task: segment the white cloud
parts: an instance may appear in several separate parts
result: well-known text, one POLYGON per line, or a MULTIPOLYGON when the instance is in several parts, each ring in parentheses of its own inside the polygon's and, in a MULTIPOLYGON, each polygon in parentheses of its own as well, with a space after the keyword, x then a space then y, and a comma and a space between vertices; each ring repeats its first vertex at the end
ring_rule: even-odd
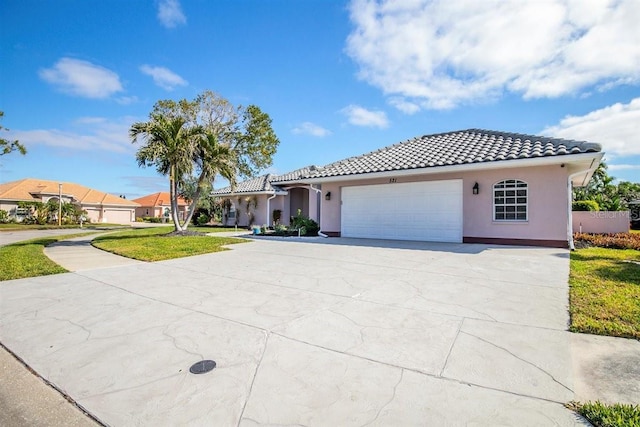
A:
POLYGON ((186 80, 167 68, 163 67, 153 67, 149 65, 141 65, 140 70, 145 74, 152 77, 154 83, 164 89, 170 91, 176 88, 176 86, 185 86, 188 84, 186 80))
POLYGON ((129 105, 135 103, 137 103, 139 99, 138 98, 137 96, 124 96, 116 98, 116 102, 122 105, 129 105))
POLYGON ((615 156, 621 156, 640 155, 640 98, 636 98, 627 104, 617 103, 581 116, 566 116, 557 125, 545 128, 541 133, 546 135, 577 140, 583 140, 600 143, 606 153, 615 156))
POLYGON ((39 73, 40 78, 53 85, 63 92, 88 98, 96 98, 100 99, 110 97, 112 94, 123 91, 119 76, 114 72, 98 65, 93 64, 87 61, 70 58, 61 58, 53 67, 40 70, 39 73))
POLYGON ((348 117, 348 123, 358 126, 363 126, 383 128, 388 127, 389 123, 385 112, 381 111, 371 111, 357 105, 350 105, 339 111, 348 117))
POLYGON ((158 4, 158 18, 163 26, 167 28, 173 28, 181 24, 186 24, 186 17, 182 11, 181 6, 178 0, 160 0, 158 4))
MULTIPOLYGON (((168 191, 168 178, 163 176, 123 176, 122 179, 127 187, 132 187, 137 188, 138 192, 130 195, 132 199, 140 197, 157 192, 161 192, 168 191)), ((119 194, 117 191, 112 194, 119 194)))
POLYGON ((26 146, 41 145, 79 150, 106 151, 120 153, 131 153, 135 151, 135 147, 129 139, 128 132, 132 123, 136 121, 134 117, 125 117, 114 120, 98 117, 85 117, 77 119, 74 123, 71 130, 49 129, 20 130, 10 131, 11 137, 18 140, 26 146))
POLYGON ((146 64, 139 67, 141 72, 152 77, 155 84, 168 91, 172 91, 176 86, 185 86, 189 83, 178 75, 170 70, 164 67, 151 66, 146 64))
POLYGON ((640 165, 634 164, 636 165, 630 164, 612 164, 608 165, 608 170, 612 171, 619 170, 640 170, 640 165))
POLYGON ((330 135, 331 131, 311 122, 304 122, 299 125, 293 128, 292 131, 293 134, 303 134, 318 137, 322 137, 330 135))
POLYGON ((392 97, 388 99, 389 104, 393 106, 399 110, 409 115, 415 114, 421 109, 419 105, 412 102, 407 101, 404 97, 392 97))
POLYGON ((578 93, 593 86, 602 90, 621 84, 634 84, 640 81, 640 2, 636 0, 550 0, 538 1, 502 0, 464 1, 436 0, 352 0, 350 7, 350 16, 354 27, 347 40, 346 51, 360 65, 359 77, 395 99, 391 103, 404 112, 413 113, 417 108, 443 109, 500 96, 505 91, 521 94, 526 99, 559 96, 578 93))

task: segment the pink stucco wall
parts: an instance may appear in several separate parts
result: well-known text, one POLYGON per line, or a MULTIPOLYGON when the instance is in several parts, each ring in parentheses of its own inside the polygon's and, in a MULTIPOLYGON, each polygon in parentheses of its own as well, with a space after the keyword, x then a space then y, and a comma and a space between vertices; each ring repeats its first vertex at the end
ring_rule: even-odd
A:
MULTIPOLYGON (((278 195, 268 202, 268 200, 273 194, 259 194, 254 195, 232 196, 230 198, 238 210, 235 213, 239 213, 238 226, 243 227, 248 226, 248 217, 246 211, 246 203, 244 200, 248 197, 255 197, 257 201, 257 207, 251 207, 251 211, 254 215, 253 225, 273 225, 272 217, 274 209, 278 209, 282 211, 280 224, 289 225, 289 202, 287 196, 283 195, 278 195)), ((225 225, 232 226, 235 224, 235 219, 231 218, 226 221, 225 225)))
POLYGON ((624 233, 629 232, 630 226, 630 211, 597 211, 593 212, 585 211, 572 211, 573 232, 594 233, 624 233))
MULTIPOLYGON (((567 215, 568 203, 567 184, 568 170, 557 165, 538 167, 516 168, 403 177, 397 177, 396 182, 408 182, 459 179, 463 179, 463 236, 481 238, 520 239, 567 241, 567 215), (518 179, 528 183, 528 222, 499 222, 493 220, 493 185, 497 182, 509 179, 518 179), (479 195, 473 195, 471 189, 476 181, 479 185, 479 195)), ((331 200, 327 201, 322 197, 321 224, 323 232, 340 232, 341 188, 345 186, 380 184, 389 184, 389 178, 323 183, 322 188, 323 195, 328 191, 332 192, 331 200)))

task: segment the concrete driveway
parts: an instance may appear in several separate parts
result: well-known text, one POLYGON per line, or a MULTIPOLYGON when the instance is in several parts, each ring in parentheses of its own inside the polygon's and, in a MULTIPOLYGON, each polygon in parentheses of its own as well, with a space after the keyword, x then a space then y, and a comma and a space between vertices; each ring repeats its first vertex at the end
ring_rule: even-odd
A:
POLYGON ((262 240, 233 246, 231 251, 156 263, 145 263, 5 282, 0 285, 0 341, 46 379, 52 382, 93 415, 108 425, 461 425, 589 425, 561 405, 574 398, 567 314, 568 255, 567 250, 470 245, 328 239, 324 240, 262 240), (217 361, 217 369, 202 375, 189 374, 189 366, 205 358, 217 361))

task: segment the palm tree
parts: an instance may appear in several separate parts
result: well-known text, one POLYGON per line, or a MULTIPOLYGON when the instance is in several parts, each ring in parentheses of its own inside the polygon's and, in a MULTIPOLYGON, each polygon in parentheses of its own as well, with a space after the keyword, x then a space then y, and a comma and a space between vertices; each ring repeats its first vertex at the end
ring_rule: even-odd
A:
POLYGON ((187 222, 181 225, 178 216, 178 186, 184 176, 192 173, 194 165, 193 161, 198 143, 203 133, 203 129, 198 126, 188 127, 185 119, 179 116, 168 117, 156 114, 152 116, 150 122, 139 122, 132 124, 129 133, 132 142, 137 142, 140 137, 144 144, 136 153, 136 159, 140 167, 155 166, 157 171, 164 176, 169 175, 171 207, 171 214, 175 227, 175 231, 180 232, 186 230, 187 222))
POLYGON ((195 193, 192 199, 188 215, 185 221, 184 230, 187 227, 195 211, 196 206, 203 189, 208 183, 212 187, 216 176, 219 175, 228 180, 233 189, 236 184, 236 173, 238 166, 238 161, 236 153, 228 143, 220 143, 216 135, 211 131, 206 131, 200 134, 196 140, 193 161, 199 171, 195 193))

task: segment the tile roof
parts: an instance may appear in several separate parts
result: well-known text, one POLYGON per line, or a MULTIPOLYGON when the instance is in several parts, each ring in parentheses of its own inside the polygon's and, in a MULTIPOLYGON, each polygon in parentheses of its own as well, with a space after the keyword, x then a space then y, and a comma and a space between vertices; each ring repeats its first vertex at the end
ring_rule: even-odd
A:
POLYGON ((312 165, 295 170, 294 171, 279 175, 275 174, 267 174, 238 183, 233 191, 230 186, 213 191, 211 195, 224 195, 231 194, 271 192, 278 190, 277 185, 278 182, 289 181, 295 181, 314 172, 318 168, 312 165), (272 184, 276 184, 275 188, 272 184))
POLYGON ((418 137, 365 154, 336 162, 315 170, 301 178, 314 178, 361 174, 399 170, 406 170, 489 162, 499 162, 520 159, 527 159, 602 151, 601 146, 595 143, 513 133, 474 129, 465 130, 418 137))
MULTIPOLYGON (((0 200, 35 201, 40 199, 39 195, 57 195, 59 192, 59 182, 55 181, 28 178, 20 180, 0 184, 0 200)), ((136 202, 121 198, 117 196, 77 184, 66 182, 62 182, 62 194, 66 196, 71 196, 78 202, 84 205, 89 204, 116 205, 132 207, 139 206, 136 202)))
MULTIPOLYGON (((307 179, 365 174, 370 173, 481 163, 498 162, 597 152, 601 152, 601 146, 596 143, 522 134, 478 129, 470 129, 422 136, 376 150, 372 152, 338 161, 322 167, 309 166, 281 175, 265 175, 242 182, 236 186, 235 193, 272 192, 280 183, 293 182, 307 179)), ((214 195, 231 194, 231 187, 213 191, 214 195)))
MULTIPOLYGON (((141 197, 132 200, 137 203, 142 207, 157 206, 169 206, 171 203, 170 196, 170 192, 158 192, 141 197)), ((187 206, 188 204, 186 200, 182 197, 178 197, 178 206, 187 206)))
POLYGON ((241 194, 239 193, 256 193, 273 191, 274 189, 269 182, 270 174, 267 174, 238 183, 233 190, 230 186, 215 190, 212 191, 211 195, 241 194))

